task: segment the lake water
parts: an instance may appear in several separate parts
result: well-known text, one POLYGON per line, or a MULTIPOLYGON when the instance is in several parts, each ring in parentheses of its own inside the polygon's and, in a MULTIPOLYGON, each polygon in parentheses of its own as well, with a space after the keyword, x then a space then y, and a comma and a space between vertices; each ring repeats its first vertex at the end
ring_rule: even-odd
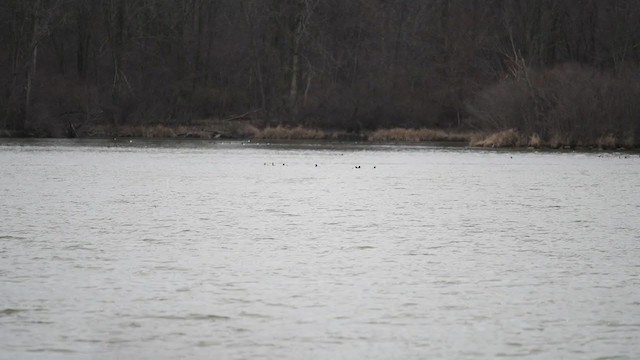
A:
POLYGON ((640 358, 640 156, 633 154, 499 152, 427 147, 343 145, 269 145, 207 142, 3 141, 0 151, 0 359, 174 359, 179 358, 244 359, 398 359, 523 357, 527 358, 632 359, 640 358))

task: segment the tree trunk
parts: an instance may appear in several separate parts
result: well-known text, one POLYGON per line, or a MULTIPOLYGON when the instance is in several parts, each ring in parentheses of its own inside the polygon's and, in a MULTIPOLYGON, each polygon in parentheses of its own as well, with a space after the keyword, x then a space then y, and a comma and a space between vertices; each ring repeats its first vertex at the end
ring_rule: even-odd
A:
POLYGON ((23 110, 21 112, 16 129, 16 130, 21 131, 25 130, 27 121, 29 117, 31 108, 31 98, 33 78, 36 74, 37 62, 38 45, 35 44, 32 51, 31 56, 30 63, 27 67, 26 74, 25 97, 23 110))
POLYGON ((124 50, 124 45, 126 6, 126 0, 110 0, 105 3, 107 33, 111 48, 112 57, 113 73, 112 88, 111 93, 113 106, 116 111, 113 115, 113 125, 117 126, 119 122, 125 119, 126 115, 123 107, 123 103, 125 90, 128 86, 128 82, 125 75, 123 66, 124 50))
POLYGON ((90 16, 91 10, 87 7, 89 6, 87 0, 83 0, 78 3, 77 24, 77 38, 76 61, 77 74, 82 80, 87 78, 89 63, 89 49, 91 38, 91 32, 90 28, 91 24, 90 16))
POLYGON ((310 13, 312 10, 309 3, 304 0, 298 0, 296 6, 293 25, 291 33, 291 60, 289 93, 288 100, 290 120, 293 122, 297 121, 298 113, 298 99, 300 71, 300 52, 306 26, 309 20, 310 13))
POLYGON ((32 6, 31 13, 30 35, 27 42, 29 55, 28 59, 26 62, 25 77, 24 96, 15 122, 14 129, 18 131, 24 131, 30 115, 31 105, 31 98, 33 79, 35 75, 37 67, 38 41, 39 43, 38 28, 41 14, 40 13, 40 0, 35 0, 32 6))
POLYGON ((298 111, 297 101, 298 93, 298 84, 299 62, 299 56, 297 47, 299 46, 299 40, 295 40, 295 44, 293 50, 291 63, 291 78, 289 96, 289 109, 292 122, 296 120, 298 111))
MULTIPOLYGON (((242 4, 245 16, 245 19, 249 28, 249 32, 251 52, 254 58, 253 60, 254 64, 253 63, 254 73, 256 78, 260 100, 261 107, 268 115, 268 110, 266 98, 266 94, 264 84, 262 72, 262 63, 257 44, 256 37, 255 29, 252 17, 250 13, 250 9, 251 5, 249 5, 244 2, 240 3, 242 4)), ((269 120, 265 118, 265 121, 269 120)))

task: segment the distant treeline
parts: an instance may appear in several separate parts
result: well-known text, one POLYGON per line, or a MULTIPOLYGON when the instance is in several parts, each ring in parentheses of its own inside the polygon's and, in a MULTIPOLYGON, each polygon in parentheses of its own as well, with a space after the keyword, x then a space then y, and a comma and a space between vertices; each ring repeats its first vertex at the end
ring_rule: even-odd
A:
POLYGON ((640 142, 640 2, 636 0, 405 0, 399 1, 377 0, 3 0, 0 4, 0 89, 0 127, 8 130, 58 136, 69 130, 94 124, 127 125, 163 124, 171 126, 190 125, 194 120, 252 118, 255 126, 299 126, 357 132, 396 127, 496 131, 513 129, 527 136, 535 134, 549 142, 554 137, 566 143, 587 143, 608 135, 628 144, 640 142))

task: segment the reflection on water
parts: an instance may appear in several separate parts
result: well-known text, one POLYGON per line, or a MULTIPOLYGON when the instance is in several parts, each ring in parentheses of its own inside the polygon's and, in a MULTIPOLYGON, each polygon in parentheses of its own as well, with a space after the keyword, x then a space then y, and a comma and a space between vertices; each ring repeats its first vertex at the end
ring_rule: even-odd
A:
POLYGON ((636 358, 640 353, 640 159, 637 155, 509 152, 483 152, 425 147, 302 144, 294 145, 260 145, 243 143, 112 141, 74 141, 5 142, 0 151, 0 358, 238 358, 485 358, 526 356, 534 358, 636 358))

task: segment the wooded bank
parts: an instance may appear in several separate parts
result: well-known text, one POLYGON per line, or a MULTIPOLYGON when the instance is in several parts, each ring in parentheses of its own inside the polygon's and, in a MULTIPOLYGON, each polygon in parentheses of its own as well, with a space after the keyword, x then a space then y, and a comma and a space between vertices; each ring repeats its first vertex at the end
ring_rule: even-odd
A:
POLYGON ((72 136, 86 128, 188 127, 208 119, 215 121, 245 119, 258 128, 299 127, 358 133, 394 128, 428 128, 459 132, 496 132, 513 129, 524 139, 537 138, 549 143, 592 144, 608 139, 627 146, 640 143, 640 3, 635 0, 600 1, 596 0, 494 0, 488 1, 466 0, 99 0, 5 0, 0 5, 0 41, 4 47, 0 55, 0 129, 43 136, 72 136))

